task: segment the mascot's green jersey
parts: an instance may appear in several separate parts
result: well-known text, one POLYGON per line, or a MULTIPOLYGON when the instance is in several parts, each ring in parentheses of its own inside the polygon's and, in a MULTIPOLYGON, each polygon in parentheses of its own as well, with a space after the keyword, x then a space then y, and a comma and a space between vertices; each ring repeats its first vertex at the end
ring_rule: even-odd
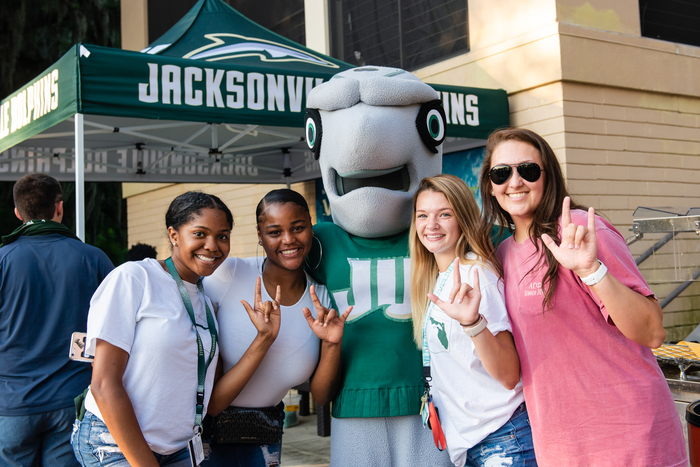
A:
POLYGON ((354 305, 353 310, 345 325, 342 348, 341 389, 333 404, 333 416, 337 418, 350 417, 377 417, 417 415, 420 409, 420 399, 423 390, 421 354, 413 339, 409 286, 410 267, 407 231, 388 237, 371 239, 353 236, 331 222, 314 225, 314 232, 323 247, 320 261, 316 250, 309 260, 311 267, 318 266, 309 272, 320 282, 325 284, 339 313, 343 313, 348 305, 354 305))

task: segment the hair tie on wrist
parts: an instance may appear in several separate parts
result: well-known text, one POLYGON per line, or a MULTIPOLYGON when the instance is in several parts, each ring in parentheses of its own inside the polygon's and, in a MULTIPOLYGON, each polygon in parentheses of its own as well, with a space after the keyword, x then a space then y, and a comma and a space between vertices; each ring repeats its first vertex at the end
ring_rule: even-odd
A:
POLYGON ((475 324, 470 326, 462 326, 463 330, 467 336, 472 337, 472 338, 476 336, 482 332, 486 328, 488 323, 485 317, 481 314, 479 314, 479 318, 475 324))

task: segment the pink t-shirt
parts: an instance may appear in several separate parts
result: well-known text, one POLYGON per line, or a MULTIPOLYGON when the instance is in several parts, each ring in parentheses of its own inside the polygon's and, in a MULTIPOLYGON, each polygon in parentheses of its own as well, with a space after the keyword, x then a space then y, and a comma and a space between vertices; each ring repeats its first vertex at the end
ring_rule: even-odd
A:
MULTIPOLYGON (((524 394, 531 423, 536 456, 539 466, 603 466, 618 467, 687 466, 687 458, 681 424, 668 386, 651 350, 626 338, 608 318, 607 311, 598 298, 573 272, 560 265, 552 309, 542 313, 543 292, 542 281, 547 267, 540 267, 527 274, 537 262, 536 249, 530 240, 518 245, 511 236, 499 246, 498 256, 504 267, 506 305, 513 328, 513 335, 520 359, 524 394)), ((653 295, 637 268, 622 235, 604 219, 596 217, 598 256, 615 278, 643 296, 653 295)), ((576 224, 587 225, 587 212, 575 209, 571 215, 576 224)))

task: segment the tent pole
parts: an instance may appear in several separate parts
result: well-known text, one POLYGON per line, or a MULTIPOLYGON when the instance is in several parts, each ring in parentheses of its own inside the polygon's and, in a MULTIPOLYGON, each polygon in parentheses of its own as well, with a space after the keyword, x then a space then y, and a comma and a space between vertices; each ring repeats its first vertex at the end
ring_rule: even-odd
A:
POLYGON ((83 114, 77 113, 74 120, 75 130, 75 183, 76 205, 76 231, 77 235, 81 240, 85 241, 85 237, 84 186, 84 135, 83 114))
POLYGON ((285 180, 287 187, 287 189, 291 189, 291 178, 292 174, 291 167, 292 161, 290 152, 289 148, 282 148, 282 154, 284 155, 283 172, 285 180))

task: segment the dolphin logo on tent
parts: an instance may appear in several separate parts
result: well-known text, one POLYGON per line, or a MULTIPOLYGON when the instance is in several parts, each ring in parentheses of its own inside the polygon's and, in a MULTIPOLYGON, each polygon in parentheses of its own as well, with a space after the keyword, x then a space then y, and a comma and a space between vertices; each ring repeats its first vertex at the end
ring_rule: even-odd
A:
POLYGON ((183 58, 196 59, 210 61, 215 61, 250 56, 258 56, 262 61, 271 62, 284 62, 297 61, 332 68, 339 68, 337 65, 322 58, 302 50, 278 43, 258 38, 229 33, 216 33, 203 36, 212 41, 212 43, 194 50, 184 55, 183 58))

